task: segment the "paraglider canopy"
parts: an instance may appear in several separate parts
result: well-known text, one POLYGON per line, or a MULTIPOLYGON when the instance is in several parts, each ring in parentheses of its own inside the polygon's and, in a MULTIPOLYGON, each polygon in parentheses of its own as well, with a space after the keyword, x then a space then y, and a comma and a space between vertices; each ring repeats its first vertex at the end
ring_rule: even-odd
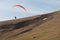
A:
POLYGON ((27 11, 25 7, 19 4, 15 4, 15 5, 12 6, 15 7, 19 7, 22 8, 27 14, 27 11))

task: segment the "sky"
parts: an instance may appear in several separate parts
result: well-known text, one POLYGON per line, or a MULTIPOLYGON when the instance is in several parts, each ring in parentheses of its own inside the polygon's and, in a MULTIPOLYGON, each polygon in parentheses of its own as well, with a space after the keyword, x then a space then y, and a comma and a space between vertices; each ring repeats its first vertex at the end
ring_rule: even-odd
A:
POLYGON ((39 15, 51 12, 55 11, 60 10, 60 0, 0 0, 0 21, 9 20, 14 19, 14 15, 15 16, 18 18, 31 17, 29 16, 39 15), (11 7, 16 4, 19 4, 23 6, 27 9, 28 12, 26 13, 23 11, 24 10, 18 7, 16 8, 11 7))

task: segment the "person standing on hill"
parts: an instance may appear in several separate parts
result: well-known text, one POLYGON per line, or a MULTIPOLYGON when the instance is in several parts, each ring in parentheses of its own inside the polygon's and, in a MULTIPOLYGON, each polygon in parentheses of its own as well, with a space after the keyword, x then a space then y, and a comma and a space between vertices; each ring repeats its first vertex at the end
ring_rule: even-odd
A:
POLYGON ((16 20, 16 15, 15 18, 16 20))

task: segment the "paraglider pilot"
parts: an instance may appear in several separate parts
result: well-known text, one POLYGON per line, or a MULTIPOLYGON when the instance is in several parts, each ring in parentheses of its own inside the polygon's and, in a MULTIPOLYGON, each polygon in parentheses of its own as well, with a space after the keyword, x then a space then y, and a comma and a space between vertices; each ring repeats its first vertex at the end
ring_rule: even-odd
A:
POLYGON ((16 20, 16 15, 15 18, 16 20))

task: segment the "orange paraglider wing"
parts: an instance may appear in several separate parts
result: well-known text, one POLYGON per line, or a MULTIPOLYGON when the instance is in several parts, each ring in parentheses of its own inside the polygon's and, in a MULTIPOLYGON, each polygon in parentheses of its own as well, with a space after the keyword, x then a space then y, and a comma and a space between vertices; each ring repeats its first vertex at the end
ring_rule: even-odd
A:
POLYGON ((26 8, 19 4, 17 4, 12 7, 19 7, 23 9, 24 9, 25 12, 27 12, 26 8))

